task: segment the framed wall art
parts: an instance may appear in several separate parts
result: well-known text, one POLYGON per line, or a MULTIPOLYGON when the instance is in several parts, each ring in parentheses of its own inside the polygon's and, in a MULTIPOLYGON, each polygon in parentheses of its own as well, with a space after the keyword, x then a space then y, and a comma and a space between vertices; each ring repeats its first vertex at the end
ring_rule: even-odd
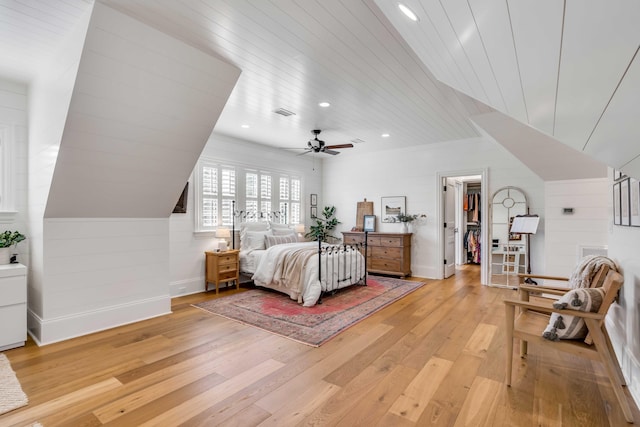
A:
POLYGON ((630 206, 629 199, 630 201, 629 184, 629 178, 620 181, 620 186, 621 223, 622 226, 630 226, 630 206))
POLYGON ((318 218, 317 217, 317 208, 316 206, 312 206, 310 209, 310 215, 312 219, 318 218))
POLYGON ((640 181, 635 179, 631 178, 629 182, 630 196, 630 222, 631 226, 640 226, 640 181))
POLYGON ((622 183, 618 182, 613 185, 613 207, 614 225, 621 225, 621 206, 620 187, 622 183))
POLYGON ((317 206, 317 194, 310 194, 310 205, 313 207, 317 206))
POLYGON ((364 220, 363 231, 368 232, 375 232, 375 220, 376 216, 374 215, 364 215, 364 220))
POLYGON ((391 196, 389 197, 381 197, 381 221, 385 223, 398 222, 398 215, 401 213, 406 213, 406 196, 391 196))

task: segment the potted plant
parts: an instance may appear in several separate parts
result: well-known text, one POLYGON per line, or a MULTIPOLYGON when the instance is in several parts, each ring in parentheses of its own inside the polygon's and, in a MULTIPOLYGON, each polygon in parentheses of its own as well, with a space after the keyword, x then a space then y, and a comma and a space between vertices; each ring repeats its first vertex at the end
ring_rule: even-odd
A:
POLYGON ((6 230, 0 234, 0 264, 10 264, 11 253, 10 248, 18 243, 26 239, 24 235, 17 231, 12 231, 6 230))
POLYGON ((422 214, 423 215, 408 215, 404 213, 401 212, 397 217, 398 222, 402 223, 403 230, 401 230, 405 233, 409 232, 408 231, 408 225, 415 220, 426 218, 426 215, 422 214))
POLYGON ((336 208, 333 206, 325 206, 321 214, 322 217, 313 218, 316 224, 311 225, 309 231, 305 236, 306 238, 316 240, 320 239, 323 242, 328 242, 329 239, 337 240, 336 236, 331 236, 330 232, 335 229, 340 222, 335 217, 335 212, 336 208))

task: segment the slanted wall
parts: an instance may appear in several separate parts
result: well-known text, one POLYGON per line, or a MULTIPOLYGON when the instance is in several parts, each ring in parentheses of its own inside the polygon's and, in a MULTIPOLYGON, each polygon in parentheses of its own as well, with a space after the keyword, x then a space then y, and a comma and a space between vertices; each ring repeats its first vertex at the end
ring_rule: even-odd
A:
POLYGON ((86 34, 44 211, 42 239, 42 267, 36 274, 41 280, 39 300, 40 310, 30 317, 30 329, 39 342, 48 343, 170 312, 169 281, 169 216, 240 74, 237 68, 168 36, 96 1, 86 34))

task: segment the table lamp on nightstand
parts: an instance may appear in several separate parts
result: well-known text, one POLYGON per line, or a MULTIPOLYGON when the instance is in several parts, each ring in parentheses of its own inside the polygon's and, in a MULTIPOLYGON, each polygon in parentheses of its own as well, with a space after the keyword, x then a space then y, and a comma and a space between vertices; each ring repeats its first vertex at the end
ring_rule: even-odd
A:
POLYGON ((220 251, 226 251, 228 247, 228 244, 227 239, 231 237, 230 231, 228 228, 224 227, 218 227, 215 233, 215 237, 220 240, 218 240, 218 245, 217 250, 220 251))
POLYGON ((299 241, 303 239, 304 238, 305 226, 304 224, 296 224, 294 227, 294 231, 296 234, 299 241))

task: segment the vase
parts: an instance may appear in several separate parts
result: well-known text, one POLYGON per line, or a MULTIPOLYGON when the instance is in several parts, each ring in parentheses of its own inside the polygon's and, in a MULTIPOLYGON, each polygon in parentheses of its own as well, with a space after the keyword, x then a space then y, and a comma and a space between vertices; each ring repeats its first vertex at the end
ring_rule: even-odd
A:
POLYGON ((408 222, 402 222, 402 227, 401 229, 402 233, 408 233, 409 231, 408 222))
POLYGON ((9 247, 2 247, 4 248, 0 248, 0 265, 10 264, 11 252, 11 248, 9 247))

